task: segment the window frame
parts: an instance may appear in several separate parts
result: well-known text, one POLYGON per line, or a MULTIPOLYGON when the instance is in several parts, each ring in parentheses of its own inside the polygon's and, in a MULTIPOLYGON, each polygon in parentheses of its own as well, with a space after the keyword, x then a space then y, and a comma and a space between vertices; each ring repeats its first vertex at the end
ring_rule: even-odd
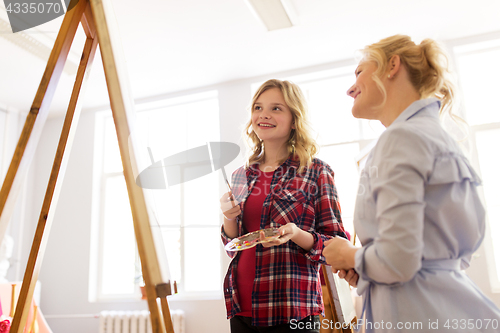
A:
MULTIPOLYGON (((137 246, 135 248, 136 268, 134 294, 103 294, 103 273, 104 227, 104 202, 106 194, 106 180, 118 176, 123 176, 123 171, 111 172, 104 172, 104 150, 103 143, 105 139, 106 121, 112 120, 112 111, 108 109, 95 113, 94 154, 93 175, 91 236, 89 278, 89 293, 88 297, 90 302, 131 301, 140 299, 141 295, 139 287, 142 282, 140 278, 142 276, 137 246)), ((218 91, 212 90, 206 92, 153 101, 136 105, 137 114, 172 107, 211 100, 215 100, 217 104, 217 111, 215 115, 219 124, 220 112, 218 91)), ((179 184, 181 206, 180 211, 180 224, 161 225, 159 229, 179 229, 180 235, 180 260, 181 278, 185 281, 186 260, 184 248, 185 228, 220 228, 220 215, 214 216, 214 225, 184 224, 184 210, 189 208, 184 206, 185 198, 185 184, 179 184)), ((217 290, 203 291, 185 291, 185 283, 177 283, 178 294, 169 296, 169 300, 198 300, 221 299, 222 295, 223 266, 222 251, 218 251, 218 262, 221 267, 219 274, 219 286, 217 290)), ((218 188, 221 182, 221 175, 216 175, 218 188)), ((217 135, 220 141, 220 129, 217 135)))
MULTIPOLYGON (((451 57, 456 66, 456 72, 458 76, 459 88, 462 89, 460 84, 462 80, 466 80, 462 73, 459 64, 459 57, 463 55, 478 54, 500 49, 500 33, 481 37, 482 38, 467 39, 454 43, 450 43, 451 57)), ((488 213, 487 205, 484 187, 480 186, 478 189, 478 193, 486 211, 485 222, 485 234, 482 246, 484 248, 491 293, 500 293, 500 275, 498 274, 500 262, 500 258, 496 258, 494 251, 493 245, 495 238, 491 231, 490 222, 490 217, 488 213)), ((479 160, 479 155, 476 137, 478 133, 495 129, 500 130, 500 121, 485 123, 468 125, 468 139, 470 143, 470 148, 468 152, 472 165, 482 179, 481 167, 479 160)), ((464 105, 459 115, 467 121, 467 110, 464 105)), ((473 258, 480 254, 474 253, 473 258)))

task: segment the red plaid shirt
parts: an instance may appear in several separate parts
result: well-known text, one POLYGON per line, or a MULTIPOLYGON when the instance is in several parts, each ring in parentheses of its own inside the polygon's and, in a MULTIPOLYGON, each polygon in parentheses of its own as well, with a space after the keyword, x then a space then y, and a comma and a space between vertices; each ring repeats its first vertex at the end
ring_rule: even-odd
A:
MULTIPOLYGON (((342 225, 339 205, 331 168, 321 160, 315 158, 310 166, 298 175, 298 162, 289 158, 274 172, 269 193, 264 202, 261 215, 260 228, 276 227, 293 222, 301 229, 311 233, 314 238, 314 245, 310 251, 306 251, 291 241, 278 246, 266 248, 259 244, 256 248, 256 263, 255 280, 252 293, 252 326, 271 326, 287 323, 292 319, 299 320, 310 315, 321 313, 323 309, 319 271, 320 264, 326 264, 325 259, 322 255, 323 243, 334 236, 346 237, 342 225)), ((243 212, 246 200, 251 193, 260 172, 256 164, 245 170, 242 166, 232 174, 232 190, 243 212)), ((232 318, 241 311, 238 301, 238 292, 236 283, 239 252, 227 252, 233 259, 230 264, 224 282, 224 291, 228 318, 232 318)), ((223 226, 221 234, 224 245, 232 240, 225 234, 223 226)), ((238 236, 246 233, 240 220, 238 226, 238 236)))

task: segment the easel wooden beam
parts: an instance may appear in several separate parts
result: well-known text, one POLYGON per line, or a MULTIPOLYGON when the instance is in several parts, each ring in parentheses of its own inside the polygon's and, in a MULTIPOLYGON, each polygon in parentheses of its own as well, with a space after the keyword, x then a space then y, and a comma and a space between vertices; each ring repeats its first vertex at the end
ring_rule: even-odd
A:
POLYGON ((96 29, 94 19, 91 11, 91 7, 90 3, 88 3, 83 14, 81 21, 82 27, 87 37, 88 38, 92 38, 92 39, 96 37, 96 29))
POLYGON ((138 249, 141 261, 143 276, 145 283, 148 304, 150 311, 151 321, 154 333, 164 332, 166 327, 168 332, 173 332, 171 318, 168 312, 163 310, 163 320, 162 322, 156 298, 161 297, 162 304, 166 303, 166 296, 156 294, 156 287, 164 283, 158 262, 156 250, 151 246, 154 242, 153 236, 150 225, 150 220, 143 189, 135 184, 134 169, 138 175, 138 167, 136 163, 137 149, 134 145, 132 126, 134 122, 133 103, 128 89, 127 80, 125 76, 126 71, 122 69, 124 63, 120 61, 121 50, 118 43, 112 37, 115 23, 111 15, 112 11, 103 0, 90 0, 90 1, 100 43, 101 53, 112 111, 115 124, 128 194, 131 207, 138 249))

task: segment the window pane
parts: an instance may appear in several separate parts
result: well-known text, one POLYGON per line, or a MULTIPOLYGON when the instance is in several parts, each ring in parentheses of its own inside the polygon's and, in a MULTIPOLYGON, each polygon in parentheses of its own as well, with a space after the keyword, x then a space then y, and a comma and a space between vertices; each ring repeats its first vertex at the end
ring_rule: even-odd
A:
POLYGON ((164 190, 149 190, 153 199, 154 211, 158 220, 158 224, 163 225, 181 225, 181 190, 180 186, 173 186, 168 189, 164 190))
POLYGON ((135 241, 132 217, 129 202, 125 181, 123 175, 106 179, 105 187, 104 213, 103 230, 102 287, 102 294, 130 294, 134 293, 135 258, 135 241))
POLYGON ((105 125, 104 150, 104 173, 115 172, 119 172, 123 170, 120 154, 117 137, 116 131, 113 119, 113 117, 106 118, 105 125))
POLYGON ((498 200, 498 188, 500 188, 500 173, 498 173, 498 142, 500 142, 500 129, 491 130, 476 132, 476 141, 479 163, 481 171, 484 192, 486 203, 486 208, 489 224, 493 238, 493 243, 494 255, 496 262, 497 274, 500 278, 500 244, 497 239, 500 234, 500 203, 498 200))
POLYGON ((146 150, 150 146, 155 162, 187 149, 187 122, 188 114, 178 107, 171 107, 169 108, 164 108, 151 111, 139 112, 137 118, 137 124, 136 129, 141 146, 146 150))
POLYGON ((188 141, 187 143, 190 148, 204 145, 208 142, 213 141, 220 141, 219 120, 219 110, 218 101, 215 99, 188 104, 186 107, 187 114, 189 115, 188 122, 188 141))
POLYGON ((184 228, 185 238, 184 237, 185 268, 185 290, 189 292, 198 291, 216 291, 221 289, 221 277, 220 273, 221 269, 220 248, 220 227, 207 227, 203 228, 184 228))
POLYGON ((139 112, 138 114, 136 130, 144 148, 151 147, 155 161, 165 158, 190 148, 194 148, 203 145, 210 141, 220 141, 219 126, 219 110, 217 98, 167 107, 150 111, 139 112))
POLYGON ((458 55, 458 64, 460 72, 460 82, 463 90, 466 113, 466 119, 469 125, 474 125, 495 122, 500 122, 500 107, 496 100, 497 95, 500 90, 500 82, 498 79, 500 76, 500 67, 491 64, 496 64, 500 58, 500 48, 482 52, 473 52, 466 54, 458 55))
POLYGON ((304 92, 308 97, 308 102, 312 121, 313 129, 319 133, 319 140, 320 144, 327 144, 358 140, 360 135, 360 125, 358 120, 352 116, 351 110, 353 103, 353 99, 346 95, 346 91, 354 82, 354 75, 349 75, 302 85, 304 92))
POLYGON ((183 283, 182 282, 181 269, 181 237, 180 228, 162 228, 163 241, 167 255, 171 278, 179 284, 183 283))
POLYGON ((341 207, 342 215, 344 226, 352 235, 353 230, 352 219, 354 212, 355 201, 358 188, 359 175, 355 159, 359 152, 359 143, 353 143, 351 144, 344 144, 325 147, 322 147, 318 156, 321 159, 330 165, 334 172, 334 180, 338 193, 339 202, 341 207))
POLYGON ((220 225, 220 209, 219 192, 218 188, 219 184, 219 170, 210 174, 188 182, 184 183, 185 198, 184 225, 220 225))

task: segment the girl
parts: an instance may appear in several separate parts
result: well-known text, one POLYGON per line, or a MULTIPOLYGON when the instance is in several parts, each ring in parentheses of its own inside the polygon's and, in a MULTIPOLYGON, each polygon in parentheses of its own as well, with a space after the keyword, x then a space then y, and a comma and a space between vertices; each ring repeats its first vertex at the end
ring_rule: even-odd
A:
POLYGON ((451 331, 472 332, 498 332, 499 310, 461 270, 468 267, 471 256, 482 242, 485 230, 485 213, 476 190, 481 181, 453 138, 441 126, 438 115, 451 112, 456 91, 449 78, 445 54, 435 41, 427 39, 417 45, 407 36, 396 35, 366 47, 362 52, 363 56, 355 72, 357 81, 348 91, 348 95, 354 98, 352 113, 355 117, 380 120, 386 129, 369 155, 360 180, 360 189, 355 207, 354 225, 363 246, 360 250, 340 238, 332 239, 324 249, 324 255, 334 271, 342 270, 339 274, 358 287, 358 291, 364 298, 365 328, 367 332, 451 331))
POLYGON ((321 263, 325 263, 322 253, 324 242, 336 235, 345 237, 331 168, 325 163, 314 157, 318 147, 308 131, 307 109, 304 98, 298 86, 286 81, 268 80, 256 91, 251 103, 251 118, 244 130, 252 149, 246 165, 236 170, 232 177, 232 193, 227 193, 221 197, 221 209, 224 215, 224 223, 222 227, 222 239, 225 245, 234 238, 249 232, 271 227, 279 227, 280 239, 239 252, 227 252, 233 259, 228 269, 224 284, 227 312, 232 332, 296 332, 300 327, 302 332, 318 332, 320 324, 318 315, 323 311, 318 270, 321 263))

